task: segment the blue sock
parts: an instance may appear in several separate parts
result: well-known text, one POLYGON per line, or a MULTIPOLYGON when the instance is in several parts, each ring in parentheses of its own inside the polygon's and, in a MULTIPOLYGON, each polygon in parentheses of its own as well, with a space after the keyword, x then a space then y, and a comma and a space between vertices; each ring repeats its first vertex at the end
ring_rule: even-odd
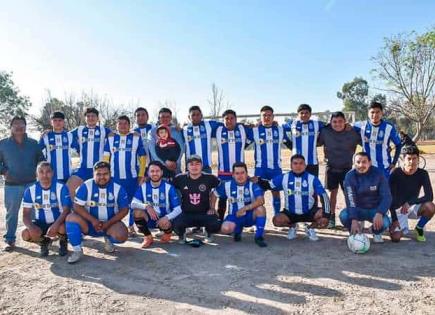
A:
POLYGON ((255 238, 262 237, 263 237, 265 224, 266 224, 266 217, 262 216, 263 217, 257 217, 255 220, 256 231, 255 232, 255 238))
POLYGON ((236 223, 236 226, 234 230, 234 234, 241 234, 243 230, 243 225, 241 224, 236 223))
POLYGON ((79 224, 75 222, 66 222, 66 230, 68 238, 69 241, 72 246, 80 246, 82 242, 82 234, 81 229, 79 224))
POLYGON ((425 225, 429 222, 430 219, 424 216, 421 216, 421 217, 418 222, 417 225, 417 227, 423 229, 425 225))
POLYGON ((275 215, 279 213, 281 209, 281 202, 280 197, 273 197, 273 205, 274 213, 275 215))
POLYGON ((130 209, 129 214, 129 227, 133 226, 134 224, 134 210, 132 209, 130 209))
POLYGON ((119 244, 124 242, 120 241, 109 235, 107 236, 109 240, 110 240, 112 244, 119 244))

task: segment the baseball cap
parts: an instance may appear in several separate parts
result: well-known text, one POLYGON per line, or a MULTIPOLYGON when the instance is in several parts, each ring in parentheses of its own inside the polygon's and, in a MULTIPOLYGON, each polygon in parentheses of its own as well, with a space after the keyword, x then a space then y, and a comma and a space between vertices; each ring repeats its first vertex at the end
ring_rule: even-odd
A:
POLYGON ((192 155, 187 159, 187 163, 189 163, 195 161, 202 163, 202 159, 201 156, 197 155, 192 155))

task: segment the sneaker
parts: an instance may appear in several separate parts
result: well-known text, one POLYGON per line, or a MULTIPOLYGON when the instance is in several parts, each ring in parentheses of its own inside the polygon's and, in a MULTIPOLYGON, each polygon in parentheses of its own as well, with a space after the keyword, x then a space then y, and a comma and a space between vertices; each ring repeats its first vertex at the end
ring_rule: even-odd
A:
POLYGON ((78 251, 73 251, 72 254, 68 257, 67 262, 71 264, 78 262, 81 258, 83 254, 82 250, 78 251))
POLYGON ((260 247, 267 247, 267 244, 265 242, 263 237, 256 237, 254 240, 256 244, 260 247))
POLYGON ((242 238, 240 233, 236 233, 235 235, 234 233, 234 240, 235 242, 239 242, 243 239, 242 238))
POLYGON ((207 234, 207 235, 204 240, 205 240, 206 243, 212 243, 214 240, 212 235, 208 233, 207 234))
POLYGON ((137 236, 137 233, 134 227, 135 226, 129 226, 128 229, 128 236, 129 238, 133 238, 137 236))
POLYGON ((155 234, 153 235, 157 237, 162 237, 165 233, 164 232, 160 230, 161 231, 159 231, 155 234))
POLYGON ((308 237, 310 241, 318 241, 319 239, 316 233, 315 229, 306 227, 305 230, 306 234, 308 237))
POLYGON ((6 242, 6 245, 3 250, 7 252, 12 252, 15 248, 15 242, 13 241, 11 242, 6 242))
POLYGON ((163 233, 163 234, 160 238, 160 242, 163 243, 169 243, 171 241, 172 233, 163 233))
POLYGON ((59 256, 66 256, 68 252, 68 247, 67 236, 65 235, 63 235, 59 237, 59 248, 58 252, 59 256))
POLYGON ((39 242, 40 246, 40 256, 43 257, 47 257, 49 254, 49 246, 51 243, 51 239, 47 237, 43 237, 41 241, 39 242))
POLYGON ((108 253, 113 253, 115 251, 115 247, 113 243, 112 243, 108 237, 104 237, 105 244, 104 245, 104 250, 108 253))
POLYGON ((328 224, 327 228, 330 229, 335 229, 336 225, 335 216, 331 214, 331 217, 328 224))
POLYGON ((415 228, 416 234, 416 241, 421 242, 425 242, 426 240, 424 233, 424 230, 421 228, 417 227, 415 228))
POLYGON ((373 242, 376 243, 384 243, 384 241, 381 234, 373 234, 373 242))
POLYGON ((151 235, 146 235, 148 236, 144 236, 144 239, 141 245, 142 248, 146 248, 150 247, 153 243, 153 236, 151 235))
POLYGON ((287 237, 290 240, 292 240, 296 238, 297 236, 297 232, 295 227, 290 227, 288 232, 287 237))
POLYGON ((251 233, 255 233, 255 228, 256 227, 252 226, 246 229, 247 231, 247 232, 251 233))
POLYGON ((186 233, 184 233, 182 237, 179 236, 178 244, 185 244, 187 240, 186 235, 186 233))

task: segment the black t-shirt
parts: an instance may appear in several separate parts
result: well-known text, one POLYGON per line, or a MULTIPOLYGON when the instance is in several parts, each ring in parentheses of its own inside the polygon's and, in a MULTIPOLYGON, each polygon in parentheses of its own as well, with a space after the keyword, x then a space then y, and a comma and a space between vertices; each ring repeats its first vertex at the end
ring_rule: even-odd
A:
POLYGON ((211 191, 219 185, 219 180, 216 176, 209 174, 203 174, 197 179, 191 179, 187 172, 184 174, 180 174, 175 177, 172 183, 181 194, 181 203, 182 211, 188 213, 206 213, 210 208, 210 202, 209 200, 211 191))

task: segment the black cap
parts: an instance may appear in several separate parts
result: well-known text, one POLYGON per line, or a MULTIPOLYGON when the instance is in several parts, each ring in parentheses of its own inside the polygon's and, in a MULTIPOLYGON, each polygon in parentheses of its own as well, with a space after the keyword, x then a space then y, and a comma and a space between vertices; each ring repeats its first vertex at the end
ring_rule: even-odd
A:
POLYGON ((63 113, 59 111, 56 111, 52 113, 50 118, 53 119, 59 118, 64 120, 65 118, 65 117, 64 113, 63 113))
POLYGON ((191 155, 187 160, 188 165, 191 162, 196 161, 202 163, 202 159, 201 156, 197 155, 191 155))

